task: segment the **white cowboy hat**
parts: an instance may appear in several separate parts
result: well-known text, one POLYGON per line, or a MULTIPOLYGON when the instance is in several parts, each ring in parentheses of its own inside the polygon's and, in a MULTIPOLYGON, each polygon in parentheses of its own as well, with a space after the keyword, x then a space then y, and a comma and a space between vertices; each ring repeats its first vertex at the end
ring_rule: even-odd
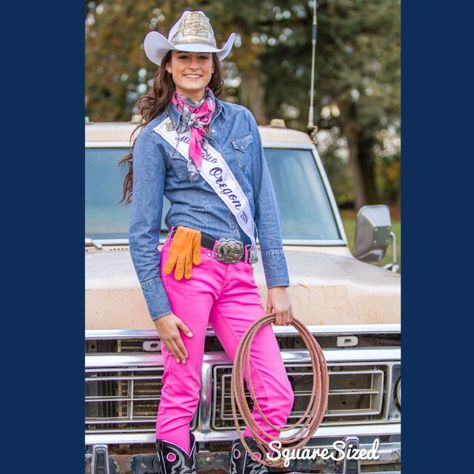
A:
POLYGON ((185 11, 180 18, 171 29, 167 39, 161 34, 155 31, 148 32, 144 40, 144 50, 149 60, 160 66, 163 58, 169 50, 192 52, 207 52, 216 53, 219 60, 222 61, 231 51, 235 38, 235 33, 231 33, 224 46, 220 49, 217 48, 213 30, 207 17, 202 11, 185 11))

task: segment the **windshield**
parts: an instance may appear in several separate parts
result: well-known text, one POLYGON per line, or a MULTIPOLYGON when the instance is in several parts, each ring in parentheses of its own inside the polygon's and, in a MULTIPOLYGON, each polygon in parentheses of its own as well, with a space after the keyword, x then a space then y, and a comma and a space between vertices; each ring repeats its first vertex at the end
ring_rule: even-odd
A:
MULTIPOLYGON (((282 232, 283 239, 322 240, 340 240, 340 236, 325 188, 317 167, 311 150, 266 148, 265 155, 272 178, 281 214, 282 232)), ((85 217, 86 237, 99 240, 128 238, 129 207, 119 203, 122 195, 122 188, 126 167, 118 167, 117 163, 127 152, 128 148, 87 148, 85 156, 85 217)), ((170 206, 169 202, 165 197, 162 219, 162 229, 165 234, 167 229, 164 223, 164 218, 170 206)))
POLYGON ((282 234, 283 239, 303 239, 336 240, 341 239, 327 194, 311 150, 291 149, 272 149, 266 148, 265 154, 277 198, 281 216, 282 234))

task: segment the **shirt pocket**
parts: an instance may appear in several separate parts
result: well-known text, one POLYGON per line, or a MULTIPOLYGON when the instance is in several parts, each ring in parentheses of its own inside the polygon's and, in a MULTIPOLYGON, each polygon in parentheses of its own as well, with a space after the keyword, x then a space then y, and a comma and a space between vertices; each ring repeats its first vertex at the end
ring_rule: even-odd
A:
POLYGON ((176 178, 180 182, 184 182, 189 181, 188 168, 188 163, 185 158, 181 156, 177 156, 176 153, 174 155, 170 154, 169 164, 172 171, 176 178))
POLYGON ((252 134, 248 134, 243 136, 235 139, 231 141, 234 152, 234 156, 237 158, 237 162, 240 168, 244 170, 249 170, 249 166, 251 161, 251 148, 250 146, 253 141, 252 134))

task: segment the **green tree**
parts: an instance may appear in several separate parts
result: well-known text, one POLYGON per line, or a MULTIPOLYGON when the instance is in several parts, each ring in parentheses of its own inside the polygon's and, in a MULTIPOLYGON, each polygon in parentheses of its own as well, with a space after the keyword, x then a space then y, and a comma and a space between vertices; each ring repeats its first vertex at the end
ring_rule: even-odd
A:
MULTIPOLYGON (((355 2, 351 0, 325 0, 318 2, 318 37, 316 59, 316 110, 320 111, 317 124, 320 129, 332 130, 336 126, 347 143, 354 187, 355 208, 376 201, 379 197, 376 184, 376 151, 380 146, 380 131, 392 127, 399 129, 400 97, 400 0, 374 0, 367 2, 355 2)), ((265 100, 270 116, 284 116, 295 127, 304 129, 307 121, 308 99, 310 76, 311 26, 312 6, 298 1, 274 1, 280 20, 276 21, 262 58, 262 68, 266 71, 265 100)))
MULTIPOLYGON (((237 32, 238 37, 229 60, 223 64, 227 87, 222 98, 242 103, 250 108, 261 125, 273 117, 284 117, 290 127, 306 129, 310 81, 312 3, 299 0, 266 0, 259 2, 248 0, 165 0, 157 2, 153 0, 101 0, 86 3, 86 112, 93 121, 129 120, 137 98, 149 88, 156 67, 147 60, 141 46, 146 32, 154 28, 165 35, 184 9, 202 9, 209 15, 214 28, 218 46, 222 45, 231 32, 237 32)), ((400 74, 400 0, 371 0, 367 2, 348 0, 319 0, 318 5, 318 39, 316 59, 316 118, 319 131, 325 130, 333 141, 321 155, 328 169, 336 174, 338 197, 343 201, 351 199, 345 189, 349 175, 353 181, 353 198, 356 208, 383 198, 398 200, 399 152, 387 155, 386 131, 390 129, 399 135, 400 74), (383 186, 390 186, 390 194, 379 192, 383 186)))

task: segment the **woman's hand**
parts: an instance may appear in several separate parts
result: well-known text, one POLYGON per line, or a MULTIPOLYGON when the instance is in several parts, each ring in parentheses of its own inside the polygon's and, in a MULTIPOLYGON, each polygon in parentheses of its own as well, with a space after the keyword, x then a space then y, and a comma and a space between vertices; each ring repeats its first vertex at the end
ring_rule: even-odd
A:
POLYGON ((192 334, 188 327, 183 323, 181 319, 172 313, 171 314, 161 317, 154 321, 157 330, 161 340, 165 344, 166 348, 171 355, 175 357, 177 362, 185 363, 188 354, 180 334, 179 329, 181 329, 188 337, 192 337, 192 334))
POLYGON ((267 306, 266 310, 268 314, 275 312, 275 325, 288 325, 294 319, 290 302, 289 298, 286 292, 286 287, 275 287, 268 289, 267 306))

